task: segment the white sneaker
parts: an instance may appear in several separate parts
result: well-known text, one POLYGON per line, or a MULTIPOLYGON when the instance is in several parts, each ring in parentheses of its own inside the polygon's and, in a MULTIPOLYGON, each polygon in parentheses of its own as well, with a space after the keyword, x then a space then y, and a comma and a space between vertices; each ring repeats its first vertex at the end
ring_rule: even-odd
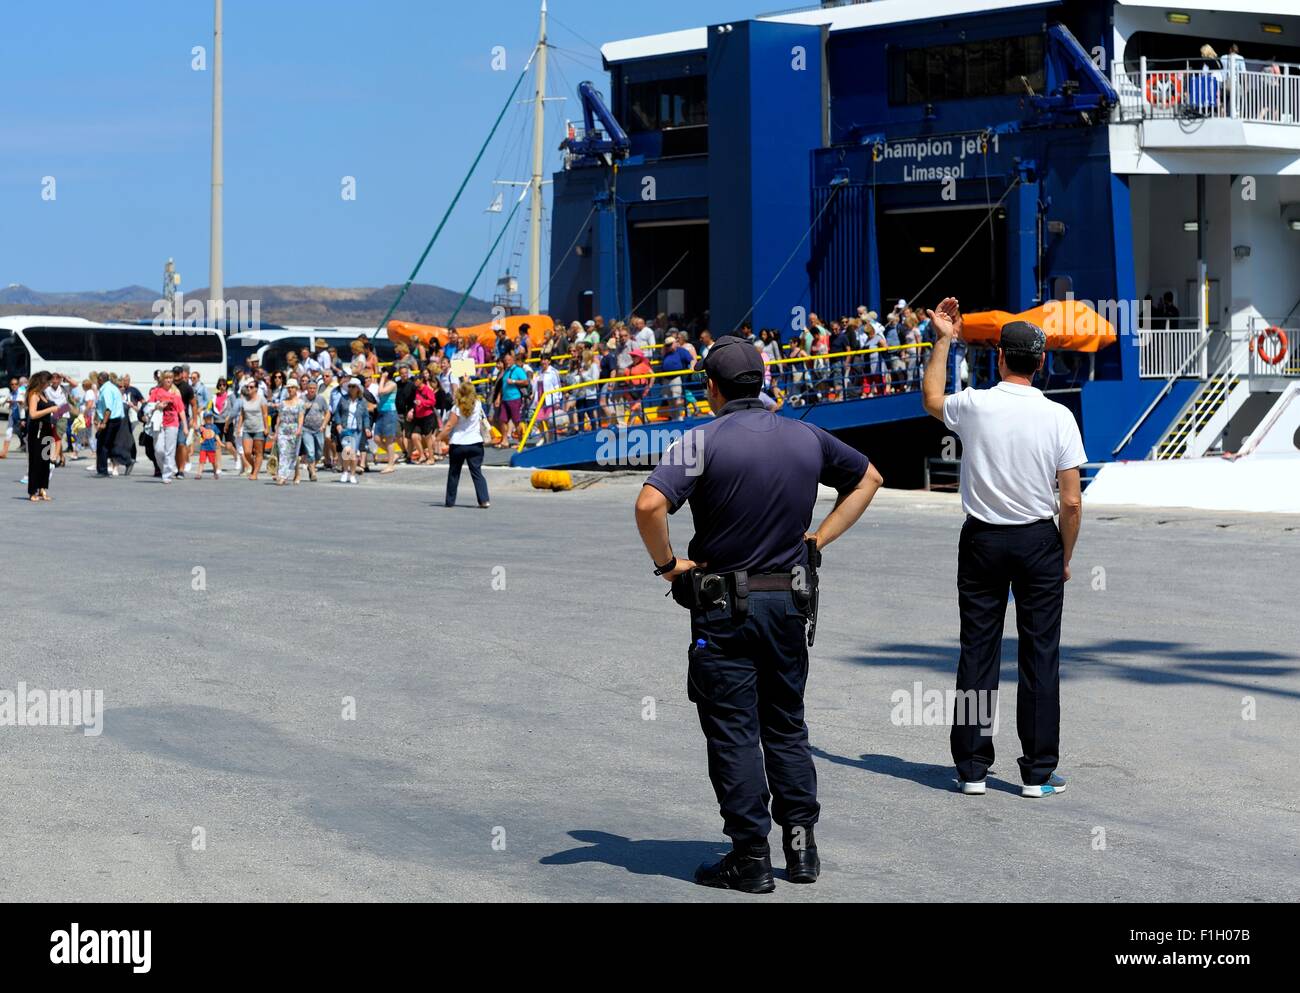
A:
POLYGON ((1023 786, 1021 796, 1028 798, 1038 798, 1050 796, 1064 792, 1066 788, 1066 781, 1064 777, 1058 775, 1054 771, 1046 784, 1023 786))
POLYGON ((350 474, 346 472, 343 472, 340 477, 339 482, 345 484, 350 482, 350 474))
POLYGON ((85 468, 87 472, 93 472, 97 471, 97 467, 93 465, 89 465, 85 468))
POLYGON ((218 468, 219 469, 215 469, 215 478, 219 479, 222 475, 222 470, 218 468))
POLYGON ((350 483, 355 484, 359 484, 359 478, 357 474, 352 474, 349 480, 350 483))
POLYGON ((986 795, 986 780, 978 781, 959 781, 959 787, 961 792, 966 795, 986 795))

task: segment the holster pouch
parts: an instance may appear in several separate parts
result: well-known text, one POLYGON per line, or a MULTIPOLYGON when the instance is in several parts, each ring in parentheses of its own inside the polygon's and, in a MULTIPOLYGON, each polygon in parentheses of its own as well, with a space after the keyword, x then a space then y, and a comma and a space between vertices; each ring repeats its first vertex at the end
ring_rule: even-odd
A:
POLYGON ((742 570, 732 574, 733 598, 733 618, 737 620, 744 620, 748 614, 749 583, 747 572, 742 570))
POLYGON ((718 574, 702 572, 696 568, 680 575, 673 580, 671 590, 672 597, 679 605, 689 610, 708 610, 726 606, 727 602, 728 586, 727 577, 718 574))
POLYGON ((698 602, 698 581, 696 575, 697 570, 692 570, 680 574, 671 581, 671 593, 675 602, 682 607, 689 610, 696 609, 698 602))

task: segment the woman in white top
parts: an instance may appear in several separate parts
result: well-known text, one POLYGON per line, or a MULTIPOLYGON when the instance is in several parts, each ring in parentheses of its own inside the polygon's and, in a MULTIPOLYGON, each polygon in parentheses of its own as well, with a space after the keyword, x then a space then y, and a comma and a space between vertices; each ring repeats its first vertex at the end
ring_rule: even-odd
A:
POLYGON ((449 468, 446 487, 445 503, 447 507, 455 506, 462 466, 468 463, 479 506, 483 510, 490 506, 487 483, 482 471, 485 420, 482 405, 473 386, 469 383, 461 383, 455 391, 455 406, 448 416, 439 434, 440 439, 449 443, 449 468))

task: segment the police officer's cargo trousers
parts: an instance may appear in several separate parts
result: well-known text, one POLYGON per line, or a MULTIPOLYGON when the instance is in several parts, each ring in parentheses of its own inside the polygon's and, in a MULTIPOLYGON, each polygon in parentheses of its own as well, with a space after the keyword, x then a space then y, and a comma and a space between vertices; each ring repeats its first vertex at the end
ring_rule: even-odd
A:
POLYGON ((784 827, 811 826, 817 821, 816 779, 804 716, 804 694, 808 671, 805 619, 789 592, 749 592, 747 616, 734 619, 730 608, 692 611, 692 644, 689 650, 688 697, 696 706, 707 744, 709 774, 724 818, 724 831, 737 847, 766 841, 773 819, 784 827))
POLYGON ((1017 697, 1017 728, 1023 751, 1019 763, 1024 784, 1045 784, 1058 763, 1060 711, 1059 692, 1060 635, 1064 590, 1064 556, 1060 534, 1052 519, 1015 526, 996 526, 969 517, 961 532, 958 565, 961 652, 957 676, 958 703, 951 730, 951 753, 962 781, 981 781, 994 760, 993 727, 971 715, 993 716, 1000 674, 1002 638, 1009 588, 1014 595, 1018 636, 1019 683, 1017 697))

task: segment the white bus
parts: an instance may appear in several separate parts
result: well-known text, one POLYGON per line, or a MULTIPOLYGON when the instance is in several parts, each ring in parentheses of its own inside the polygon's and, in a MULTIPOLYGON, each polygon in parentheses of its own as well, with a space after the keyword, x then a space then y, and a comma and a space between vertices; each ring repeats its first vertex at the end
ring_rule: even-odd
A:
POLYGON ((132 384, 145 391, 153 385, 155 371, 186 365, 200 374, 204 383, 211 385, 227 373, 224 335, 217 329, 181 326, 156 328, 151 324, 94 323, 80 318, 65 317, 19 316, 0 318, 0 383, 7 387, 10 379, 43 370, 61 373, 79 383, 95 371, 131 376, 132 384))
POLYGON ((346 363, 350 358, 350 343, 365 334, 374 346, 377 358, 381 365, 395 361, 394 343, 389 342, 387 328, 377 333, 373 328, 339 327, 275 326, 233 334, 226 340, 231 373, 245 365, 250 357, 258 358, 262 370, 273 371, 283 369, 285 356, 289 348, 298 351, 309 348, 313 356, 317 351, 314 343, 321 338, 330 346, 336 347, 340 358, 346 363))

